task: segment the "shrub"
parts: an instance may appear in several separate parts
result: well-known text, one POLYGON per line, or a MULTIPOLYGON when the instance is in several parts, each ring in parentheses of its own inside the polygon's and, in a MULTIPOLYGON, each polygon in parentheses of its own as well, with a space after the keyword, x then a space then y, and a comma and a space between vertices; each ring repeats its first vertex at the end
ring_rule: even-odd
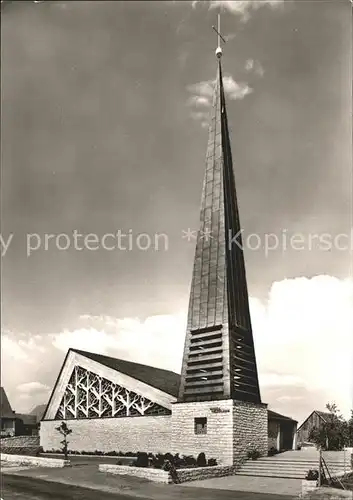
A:
POLYGON ((305 479, 308 480, 317 481, 319 477, 319 473, 318 470, 310 469, 306 475, 305 479))
POLYGON ((150 458, 150 462, 152 466, 153 467, 157 469, 161 469, 163 466, 165 459, 163 454, 155 454, 157 455, 150 454, 152 455, 150 458))
POLYGON ((196 465, 199 467, 203 467, 207 466, 207 463, 205 453, 201 452, 198 456, 196 460, 196 465))
POLYGON ((182 466, 191 467, 195 467, 196 465, 196 459, 192 456, 186 456, 184 455, 181 460, 182 460, 182 466))
POLYGON ((207 465, 212 467, 213 466, 217 466, 218 464, 217 465, 217 460, 215 458, 212 458, 208 459, 207 465))
POLYGON ((166 453, 164 456, 164 460, 168 460, 172 463, 174 463, 174 456, 170 453, 166 453))
POLYGON ((149 461, 148 454, 144 452, 138 452, 137 455, 137 459, 135 463, 135 466, 138 467, 148 467, 149 465, 149 461))
POLYGON ((173 461, 175 468, 180 468, 183 464, 183 460, 179 455, 178 453, 174 455, 173 460, 173 461))
POLYGON ((255 450, 250 450, 247 455, 248 459, 255 460, 256 460, 261 457, 261 453, 257 450, 253 449, 255 450))
POLYGON ((279 453, 277 449, 275 447, 271 447, 268 451, 268 456, 273 456, 279 453))

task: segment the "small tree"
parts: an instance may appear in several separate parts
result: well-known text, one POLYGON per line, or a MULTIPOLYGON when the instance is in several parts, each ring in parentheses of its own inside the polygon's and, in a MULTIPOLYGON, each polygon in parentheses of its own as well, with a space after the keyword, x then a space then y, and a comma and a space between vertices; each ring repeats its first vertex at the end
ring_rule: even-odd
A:
POLYGON ((326 407, 329 413, 328 417, 319 428, 313 428, 310 433, 309 440, 325 450, 342 450, 344 446, 348 443, 349 435, 348 423, 344 419, 340 413, 337 405, 328 403, 326 407))
POLYGON ((353 410, 351 410, 351 415, 349 420, 348 421, 347 425, 348 429, 347 428, 348 438, 348 446, 353 447, 353 410))
POLYGON ((69 442, 67 440, 67 436, 72 433, 72 429, 69 429, 66 423, 62 422, 59 427, 58 427, 54 430, 56 430, 63 436, 63 440, 59 443, 63 444, 61 452, 62 451, 64 455, 64 459, 67 460, 68 458, 68 446, 69 442))

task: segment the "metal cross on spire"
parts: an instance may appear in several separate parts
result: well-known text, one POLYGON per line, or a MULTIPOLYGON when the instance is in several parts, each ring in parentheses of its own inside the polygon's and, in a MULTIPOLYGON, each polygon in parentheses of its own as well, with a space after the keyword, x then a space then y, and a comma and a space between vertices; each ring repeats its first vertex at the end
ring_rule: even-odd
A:
POLYGON ((220 14, 218 14, 218 25, 217 30, 215 26, 212 26, 213 30, 217 33, 218 45, 216 50, 216 54, 217 58, 220 58, 222 55, 221 41, 222 39, 223 43, 226 43, 226 41, 223 37, 220 32, 220 14))

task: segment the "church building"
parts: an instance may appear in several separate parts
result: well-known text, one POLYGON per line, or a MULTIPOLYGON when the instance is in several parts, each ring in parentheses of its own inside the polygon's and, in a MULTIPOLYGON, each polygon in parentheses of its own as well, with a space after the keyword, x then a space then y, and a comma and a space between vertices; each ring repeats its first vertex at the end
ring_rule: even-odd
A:
POLYGON ((239 236, 236 243, 232 240, 241 230, 236 192, 222 73, 222 48, 217 47, 217 74, 214 91, 201 204, 200 219, 192 276, 187 327, 181 375, 147 366, 73 349, 69 350, 54 388, 40 426, 40 441, 44 450, 59 449, 60 436, 54 429, 64 420, 72 430, 70 437, 70 449, 78 451, 168 452, 196 456, 201 452, 216 459, 221 465, 232 465, 247 457, 249 451, 255 450, 266 456, 270 447, 291 449, 295 445, 296 421, 269 411, 261 399, 250 314, 244 257, 239 236))

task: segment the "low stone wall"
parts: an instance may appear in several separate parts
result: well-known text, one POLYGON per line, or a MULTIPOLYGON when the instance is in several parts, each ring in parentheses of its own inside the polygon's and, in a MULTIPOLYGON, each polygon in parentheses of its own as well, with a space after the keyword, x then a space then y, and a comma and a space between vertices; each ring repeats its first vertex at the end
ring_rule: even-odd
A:
MULTIPOLYGON (((123 466, 107 464, 99 464, 99 471, 119 475, 128 475, 141 478, 160 483, 171 484, 173 481, 170 473, 161 469, 145 468, 127 466, 123 466)), ((215 466, 211 467, 194 468, 182 469, 177 469, 177 475, 180 482, 186 482, 203 479, 228 476, 234 474, 238 468, 237 466, 215 466)))
POLYGON ((0 449, 1 453, 6 454, 24 455, 29 456, 37 456, 40 450, 39 440, 39 436, 15 436, 17 437, 5 438, 0 439, 0 449))
POLYGON ((124 466, 108 464, 99 464, 99 471, 113 474, 118 475, 127 475, 141 478, 156 482, 168 484, 172 482, 169 472, 158 469, 136 467, 128 466, 124 466))
POLYGON ((211 467, 193 468, 185 469, 181 469, 177 470, 177 474, 180 482, 187 482, 197 480, 227 476, 235 474, 239 467, 237 466, 213 466, 211 467))
POLYGON ((22 465, 28 465, 44 467, 56 468, 60 468, 71 465, 69 460, 57 459, 38 457, 34 457, 22 455, 18 455, 1 453, 1 461, 14 463, 22 465))
POLYGON ((311 480, 302 480, 302 497, 305 497, 310 494, 317 489, 317 481, 311 480))
POLYGON ((1 446, 1 453, 4 454, 32 456, 34 457, 38 455, 40 452, 40 447, 14 447, 10 446, 6 447, 1 446))
POLYGON ((0 441, 0 445, 1 449, 7 447, 13 447, 17 448, 22 447, 39 447, 40 445, 39 440, 39 436, 17 436, 13 437, 7 438, 2 438, 0 441))

